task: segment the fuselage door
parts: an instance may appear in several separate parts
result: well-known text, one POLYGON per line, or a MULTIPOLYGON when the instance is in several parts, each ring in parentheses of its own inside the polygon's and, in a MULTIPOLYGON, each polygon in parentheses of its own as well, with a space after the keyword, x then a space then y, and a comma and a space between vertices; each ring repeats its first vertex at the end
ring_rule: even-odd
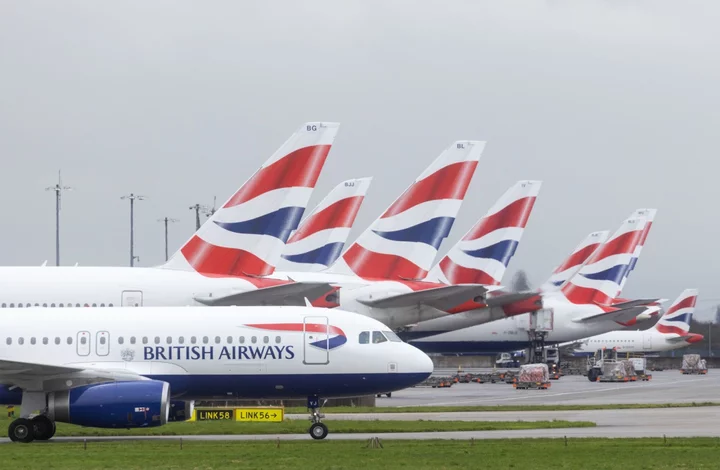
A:
POLYGON ((78 356, 88 356, 90 353, 90 340, 91 336, 88 331, 80 331, 77 335, 77 345, 76 343, 77 351, 78 356))
POLYGON ((648 331, 647 333, 643 333, 643 349, 646 350, 651 350, 652 348, 652 336, 648 331))
POLYGON ((122 292, 122 306, 139 307, 143 305, 143 295, 142 291, 136 290, 126 290, 122 292))
POLYGON ((323 316, 307 316, 304 320, 304 364, 312 364, 323 365, 329 363, 329 349, 328 318, 323 316))
POLYGON ((101 331, 96 334, 96 354, 99 356, 107 356, 109 353, 109 349, 110 337, 109 332, 105 331, 101 331))

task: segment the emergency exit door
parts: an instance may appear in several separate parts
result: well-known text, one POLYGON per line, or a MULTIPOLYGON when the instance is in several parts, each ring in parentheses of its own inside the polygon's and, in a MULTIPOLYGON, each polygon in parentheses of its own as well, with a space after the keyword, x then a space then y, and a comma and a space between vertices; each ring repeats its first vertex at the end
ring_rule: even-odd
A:
POLYGON ((649 333, 643 333, 643 350, 651 350, 652 348, 652 335, 649 333))
POLYGON ((329 363, 329 349, 328 318, 323 316, 311 317, 309 316, 304 318, 304 325, 303 329, 304 335, 304 363, 322 365, 329 363))

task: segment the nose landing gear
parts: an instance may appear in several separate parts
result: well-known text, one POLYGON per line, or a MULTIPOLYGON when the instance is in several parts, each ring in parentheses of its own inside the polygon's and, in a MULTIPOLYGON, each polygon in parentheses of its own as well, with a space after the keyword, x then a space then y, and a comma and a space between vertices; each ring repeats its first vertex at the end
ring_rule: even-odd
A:
MULTIPOLYGON (((319 400, 317 396, 313 397, 308 397, 308 408, 310 411, 310 419, 312 423, 309 429, 309 433, 312 438, 316 440, 322 440, 328 435, 328 427, 320 420, 325 417, 320 411, 319 400)), ((324 404, 328 400, 325 400, 324 404)))

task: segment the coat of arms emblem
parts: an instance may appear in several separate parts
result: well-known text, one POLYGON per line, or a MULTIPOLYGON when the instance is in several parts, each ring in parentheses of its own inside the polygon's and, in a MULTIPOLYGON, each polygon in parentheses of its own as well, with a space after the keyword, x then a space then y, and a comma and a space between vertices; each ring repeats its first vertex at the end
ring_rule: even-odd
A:
POLYGON ((135 354, 134 350, 130 349, 131 348, 126 348, 121 351, 121 356, 122 360, 129 362, 133 360, 135 354))

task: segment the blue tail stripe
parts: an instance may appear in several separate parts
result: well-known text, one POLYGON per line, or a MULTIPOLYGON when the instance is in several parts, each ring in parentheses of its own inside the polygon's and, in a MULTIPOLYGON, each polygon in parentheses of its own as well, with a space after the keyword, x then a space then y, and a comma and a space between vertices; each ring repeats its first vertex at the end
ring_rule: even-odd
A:
POLYGON ((304 212, 304 207, 285 207, 275 211, 256 218, 240 222, 229 223, 225 222, 214 222, 219 226, 229 231, 240 234, 268 235, 279 239, 286 243, 291 232, 297 228, 304 212))
POLYGON ((611 281, 620 284, 627 271, 629 265, 617 265, 604 271, 596 272, 598 273, 583 274, 583 276, 587 278, 592 280, 603 281, 611 281))
POLYGON ((692 317, 692 313, 686 313, 675 317, 667 318, 662 318, 661 321, 664 322, 672 322, 685 323, 690 324, 691 322, 692 317))
POLYGON ((333 243, 330 243, 316 249, 303 253, 291 255, 282 255, 282 258, 292 262, 306 264, 321 264, 325 266, 329 266, 335 262, 339 257, 345 244, 342 242, 337 242, 333 243))
POLYGON ((455 219, 452 217, 437 217, 407 228, 395 231, 381 231, 373 230, 373 232, 382 237, 389 240, 407 242, 417 242, 426 244, 438 249, 443 240, 447 237, 451 229, 455 219))
POLYGON ((503 240, 493 245, 475 250, 461 250, 473 258, 494 259, 501 263, 507 267, 511 258, 514 255, 519 243, 515 240, 503 240))

